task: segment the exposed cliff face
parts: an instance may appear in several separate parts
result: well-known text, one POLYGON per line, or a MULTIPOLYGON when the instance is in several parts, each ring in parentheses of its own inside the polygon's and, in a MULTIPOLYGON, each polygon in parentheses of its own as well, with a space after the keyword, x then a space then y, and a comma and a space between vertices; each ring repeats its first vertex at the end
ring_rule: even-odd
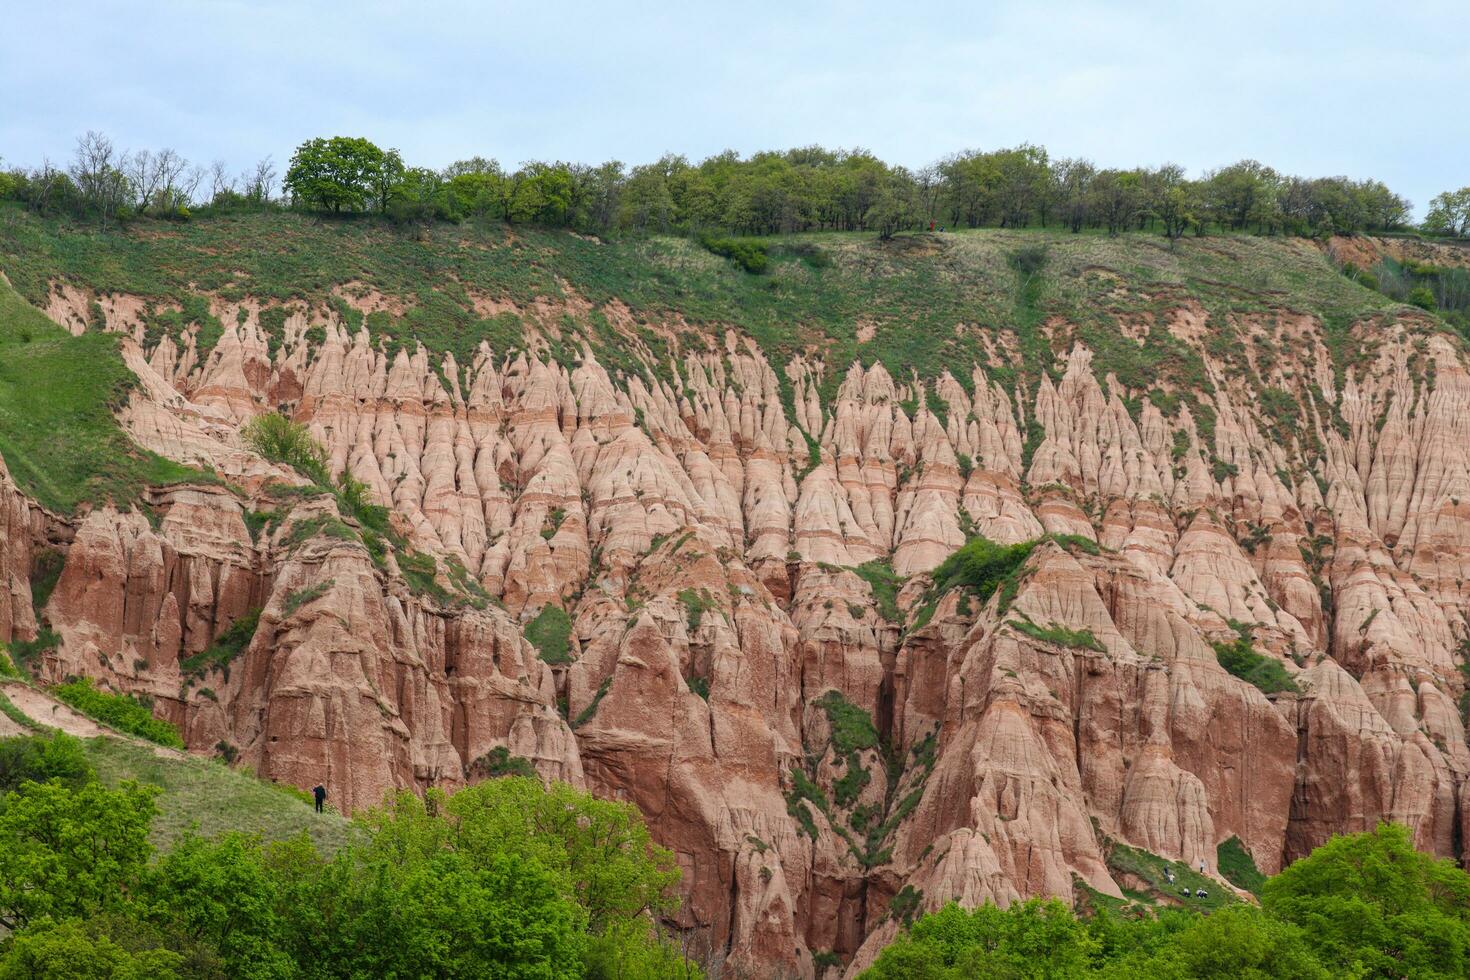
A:
MULTIPOLYGON (((462 784, 496 746, 532 761, 541 774, 635 803, 684 868, 683 923, 752 972, 811 975, 817 950, 864 962, 896 929, 889 901, 908 888, 923 907, 1073 892, 1075 882, 1118 896, 1105 854, 1109 838, 1215 870, 1217 844, 1236 835, 1268 873, 1336 834, 1400 820, 1426 851, 1459 857, 1470 825, 1470 757, 1460 710, 1470 556, 1470 376, 1462 344, 1411 313, 1362 318, 1347 336, 1359 354, 1345 367, 1319 320, 1281 303, 1231 318, 1248 372, 1214 343, 1223 326, 1183 296, 1129 327, 1138 345, 1156 331, 1197 355, 1207 374, 1196 392, 1127 390, 1066 321, 1046 325, 1054 361, 1032 389, 1016 384, 1003 338, 988 363, 953 364, 936 380, 897 379, 885 367, 825 363, 818 347, 781 364, 733 329, 638 376, 607 368, 589 346, 559 361, 539 334, 509 356, 482 343, 471 363, 385 346, 326 307, 292 313, 272 335, 258 303, 213 301, 224 334, 211 349, 147 339, 137 304, 113 296, 103 310, 140 382, 119 419, 144 448, 214 469, 237 486, 191 485, 155 491, 148 515, 102 507, 73 520, 42 513, 0 474, 0 638, 35 635, 28 580, 45 537, 66 548, 65 568, 43 613, 61 640, 42 662, 47 675, 88 674, 148 695, 200 752, 228 744, 266 777, 327 787, 342 805, 368 807, 393 787, 462 784), (364 480, 412 548, 440 559, 437 592, 403 573, 405 552, 376 557, 329 498, 284 495, 267 481, 300 482, 242 448, 240 426, 273 408, 308 423, 338 469, 364 480), (988 597, 931 590, 928 572, 975 533, 1004 544, 1074 534, 1038 545, 1009 586, 988 597), (1222 668, 1213 645, 1243 638, 1286 670, 1298 690, 1267 695, 1222 668), (548 603, 570 612, 569 662, 545 664, 521 630, 548 603), (191 678, 181 664, 258 610, 259 628, 229 665, 191 678), (473 602, 447 571, 461 564, 497 601, 473 602)), ((66 323, 91 300, 58 288, 50 314, 66 323)), ((367 309, 384 302, 357 290, 342 294, 367 309)), ((628 313, 610 305, 596 312, 614 325, 628 313)))

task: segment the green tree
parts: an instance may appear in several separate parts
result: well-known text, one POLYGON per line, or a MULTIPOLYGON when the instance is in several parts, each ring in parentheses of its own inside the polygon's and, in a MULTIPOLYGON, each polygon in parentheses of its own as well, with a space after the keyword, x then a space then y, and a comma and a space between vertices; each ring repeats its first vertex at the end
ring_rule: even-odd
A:
POLYGON ((0 811, 0 926, 16 931, 40 916, 62 917, 86 916, 121 903, 124 888, 141 873, 151 852, 148 833, 154 814, 157 789, 128 782, 117 790, 108 790, 93 782, 75 791, 57 782, 31 783, 4 798, 0 811))
POLYGON ((153 948, 138 950, 129 949, 110 936, 97 930, 95 924, 72 920, 60 922, 44 919, 14 936, 0 958, 0 980, 174 980, 182 975, 183 956, 167 949, 153 948))
POLYGON ((228 834, 211 843, 196 836, 188 835, 143 874, 137 893, 148 919, 163 929, 175 929, 213 950, 231 977, 250 978, 293 977, 293 960, 275 941, 283 931, 282 914, 289 914, 280 901, 279 887, 264 860, 258 840, 237 834, 228 834))
POLYGON ((27 781, 42 783, 55 779, 71 789, 78 789, 93 779, 95 774, 80 740, 63 732, 44 735, 22 736, 0 740, 0 795, 15 790, 27 781))
POLYGON ((544 789, 535 778, 511 777, 484 782, 448 797, 433 789, 423 797, 403 792, 386 807, 363 818, 372 832, 371 855, 400 862, 450 849, 482 862, 508 850, 559 875, 569 896, 588 911, 590 925, 595 931, 610 923, 672 910, 675 902, 672 890, 680 875, 669 852, 654 845, 636 806, 597 799, 560 783, 544 789))
POLYGON ((1253 906, 1234 905, 1194 919, 1191 927, 1174 933, 1147 958, 1124 958, 1110 965, 1103 975, 1121 980, 1136 977, 1236 980, 1327 980, 1335 975, 1324 968, 1311 951, 1301 931, 1290 924, 1276 921, 1253 906))
POLYGON ((1435 234, 1449 235, 1462 238, 1470 236, 1470 185, 1455 191, 1447 191, 1436 196, 1432 201, 1424 223, 1425 230, 1435 234))
POLYGON ((316 138, 303 143, 293 155, 284 180, 285 187, 293 196, 308 205, 336 213, 363 210, 373 201, 386 208, 387 188, 391 186, 394 167, 401 175, 402 165, 395 150, 387 154, 365 138, 338 137, 316 138))
POLYGON ((1015 903, 1003 911, 990 903, 966 912, 954 903, 918 920, 909 932, 900 935, 861 976, 866 980, 943 980, 978 977, 1031 978, 1059 978, 1085 975, 1099 950, 1099 942, 1062 902, 1052 899, 1015 903))
POLYGON ((1408 830, 1400 825, 1380 824, 1373 832, 1334 838, 1266 882, 1262 894, 1263 909, 1276 919, 1299 926, 1323 963, 1339 973, 1376 977, 1462 977, 1470 975, 1470 876, 1447 860, 1437 860, 1415 850, 1408 830))

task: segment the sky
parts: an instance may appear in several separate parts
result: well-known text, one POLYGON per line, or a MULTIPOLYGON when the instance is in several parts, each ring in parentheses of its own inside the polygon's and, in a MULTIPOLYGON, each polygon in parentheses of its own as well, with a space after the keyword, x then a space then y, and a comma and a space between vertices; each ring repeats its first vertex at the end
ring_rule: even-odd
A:
POLYGON ((673 151, 695 160, 730 148, 742 153, 815 144, 871 150, 887 161, 919 167, 954 151, 1038 143, 1057 156, 1085 156, 1106 167, 1180 163, 1193 174, 1247 157, 1302 176, 1375 177, 1410 199, 1421 216, 1431 196, 1470 182, 1470 2, 1253 2, 847 2, 486 2, 433 0, 19 0, 3 17, 9 39, 0 58, 0 153, 6 166, 69 161, 78 135, 96 129, 127 149, 172 147, 198 163, 222 159, 236 172, 269 154, 282 171, 295 146, 314 136, 355 135, 401 151, 407 163, 435 168, 478 154, 512 165, 532 159, 641 164, 673 151))

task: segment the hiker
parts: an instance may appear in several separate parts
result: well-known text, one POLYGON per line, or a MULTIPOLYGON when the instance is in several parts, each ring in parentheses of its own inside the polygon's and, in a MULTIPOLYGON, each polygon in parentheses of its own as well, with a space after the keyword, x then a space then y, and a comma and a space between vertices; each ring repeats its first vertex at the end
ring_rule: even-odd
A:
POLYGON ((315 811, 318 813, 323 813, 324 802, 327 795, 325 788, 321 785, 316 785, 312 791, 315 802, 315 811))

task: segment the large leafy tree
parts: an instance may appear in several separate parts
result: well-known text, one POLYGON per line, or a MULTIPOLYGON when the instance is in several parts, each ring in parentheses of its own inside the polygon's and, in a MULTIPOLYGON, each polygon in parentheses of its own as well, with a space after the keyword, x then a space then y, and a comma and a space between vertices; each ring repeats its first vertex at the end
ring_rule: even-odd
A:
POLYGON ((1415 850, 1407 828, 1384 823, 1371 833, 1334 838, 1268 881, 1263 890, 1263 907, 1275 918, 1299 926, 1324 963, 1342 973, 1376 977, 1464 977, 1470 974, 1470 877, 1448 860, 1437 860, 1415 850))
POLYGON ((386 210, 388 190, 404 169, 396 151, 385 152, 366 138, 338 137, 312 139, 299 146, 290 162, 284 182, 286 188, 293 196, 311 206, 336 213, 365 210, 371 202, 386 210))
POLYGON ((93 782, 74 792, 57 779, 43 784, 30 781, 0 802, 0 926, 17 931, 37 917, 88 916, 121 903, 126 885, 137 878, 152 852, 147 836, 155 812, 156 789, 128 782, 119 790, 109 790, 93 782))
POLYGON ((123 942, 99 929, 97 920, 85 922, 74 920, 59 922, 44 920, 38 925, 15 936, 4 956, 0 958, 0 980, 161 980, 171 980, 184 975, 199 976, 193 972, 185 974, 181 969, 186 959, 172 950, 155 947, 137 949, 134 941, 123 942))
POLYGON ((1451 235, 1458 237, 1470 237, 1470 185, 1455 191, 1449 191, 1439 194, 1433 199, 1425 221, 1425 229, 1435 233, 1451 235))

